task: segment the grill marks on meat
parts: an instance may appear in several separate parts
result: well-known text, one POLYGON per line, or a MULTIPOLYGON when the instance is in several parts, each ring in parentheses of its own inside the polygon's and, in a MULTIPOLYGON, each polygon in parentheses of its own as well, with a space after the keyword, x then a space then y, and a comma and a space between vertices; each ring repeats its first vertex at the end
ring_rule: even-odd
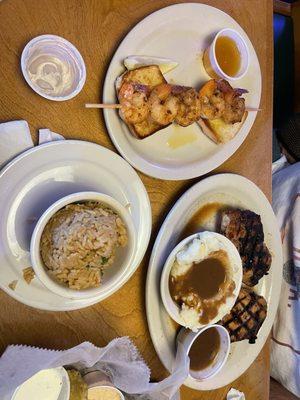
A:
MULTIPOLYGON (((243 266, 243 284, 250 286, 255 286, 258 282, 269 270, 271 265, 272 259, 270 252, 264 242, 264 234, 260 216, 249 210, 244 210, 236 209, 224 211, 221 217, 221 227, 220 232, 228 238, 236 247, 241 257, 243 266)), ((232 342, 248 339, 250 343, 255 343, 258 332, 266 317, 267 313, 267 302, 263 297, 258 295, 249 288, 243 287, 240 292, 235 304, 230 313, 223 318, 221 323, 228 331, 232 342)))
POLYGON ((255 286, 258 282, 268 271, 270 267, 272 259, 270 252, 264 242, 264 234, 260 216, 252 211, 236 209, 223 212, 221 222, 221 233, 231 240, 239 252, 243 263, 243 281, 246 285, 255 286))
POLYGON ((257 336, 257 334, 267 315, 267 304, 265 299, 249 289, 242 288, 234 306, 229 314, 228 314, 221 320, 221 324, 228 330, 230 336, 231 342, 234 342, 248 339, 250 343, 255 343, 257 336))

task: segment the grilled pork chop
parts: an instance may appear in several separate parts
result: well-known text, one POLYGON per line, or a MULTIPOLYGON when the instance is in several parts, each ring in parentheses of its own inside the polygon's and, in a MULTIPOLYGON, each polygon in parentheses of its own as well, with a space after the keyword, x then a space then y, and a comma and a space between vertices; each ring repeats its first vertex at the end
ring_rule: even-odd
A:
POLYGON ((270 252, 264 242, 264 234, 260 216, 249 210, 243 210, 237 209, 235 210, 228 210, 223 212, 221 223, 221 233, 231 240, 239 252, 243 265, 243 281, 246 285, 255 286, 258 282, 268 271, 270 267, 272 259, 270 252))
POLYGON ((266 317, 267 313, 267 304, 265 299, 249 289, 242 288, 234 306, 229 314, 228 314, 221 320, 221 324, 228 330, 230 336, 231 342, 234 342, 248 339, 250 343, 255 343, 258 332, 266 317))

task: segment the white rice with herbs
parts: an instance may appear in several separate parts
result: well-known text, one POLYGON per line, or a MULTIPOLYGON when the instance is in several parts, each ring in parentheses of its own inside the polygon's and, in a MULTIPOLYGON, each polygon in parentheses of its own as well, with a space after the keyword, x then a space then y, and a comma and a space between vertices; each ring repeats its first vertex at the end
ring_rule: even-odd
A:
POLYGON ((40 246, 41 256, 44 263, 49 273, 54 279, 70 288, 78 290, 100 286, 103 271, 114 263, 116 248, 126 246, 128 240, 126 227, 118 214, 108 207, 98 202, 91 201, 83 203, 69 205, 63 208, 53 215, 47 224, 42 234, 40 246))

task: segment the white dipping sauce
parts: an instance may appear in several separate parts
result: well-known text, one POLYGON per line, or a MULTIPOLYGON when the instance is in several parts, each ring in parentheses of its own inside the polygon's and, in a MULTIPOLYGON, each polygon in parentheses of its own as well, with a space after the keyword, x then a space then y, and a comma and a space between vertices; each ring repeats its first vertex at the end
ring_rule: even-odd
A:
POLYGON ((57 48, 43 44, 40 46, 36 46, 29 59, 27 65, 27 71, 32 83, 36 85, 39 89, 48 94, 55 96, 62 96, 67 95, 73 91, 77 86, 78 80, 76 77, 76 69, 77 69, 75 61, 67 51, 61 47, 57 46, 57 48))
POLYGON ((80 92, 85 82, 86 72, 84 61, 76 48, 69 42, 63 38, 53 35, 42 35, 31 40, 25 47, 22 53, 21 60, 21 65, 24 76, 29 85, 40 95, 49 99, 60 101, 70 99, 80 92))
POLYGON ((40 371, 31 378, 25 382, 18 388, 13 397, 13 400, 57 400, 61 392, 62 387, 63 383, 63 378, 60 367, 55 369, 49 369, 40 371))

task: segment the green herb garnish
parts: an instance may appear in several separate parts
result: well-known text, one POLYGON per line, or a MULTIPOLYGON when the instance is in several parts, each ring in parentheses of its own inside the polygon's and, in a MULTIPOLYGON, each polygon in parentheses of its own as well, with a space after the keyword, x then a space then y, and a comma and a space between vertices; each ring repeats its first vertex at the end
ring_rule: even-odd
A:
POLYGON ((104 265, 108 262, 109 258, 102 256, 101 257, 101 265, 104 265))

